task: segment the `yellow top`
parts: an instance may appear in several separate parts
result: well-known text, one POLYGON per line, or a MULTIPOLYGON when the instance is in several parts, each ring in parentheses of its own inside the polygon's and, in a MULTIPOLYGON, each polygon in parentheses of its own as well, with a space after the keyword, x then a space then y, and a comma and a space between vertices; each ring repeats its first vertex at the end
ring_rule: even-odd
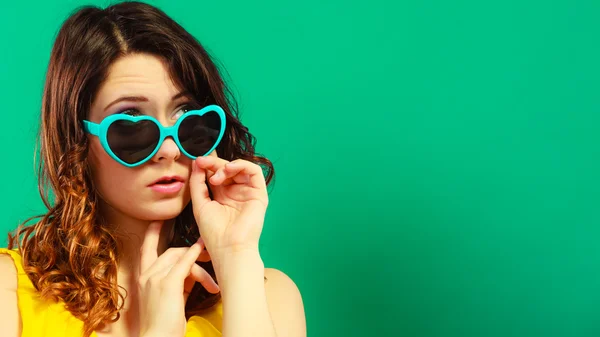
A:
MULTIPOLYGON (((44 301, 38 297, 37 291, 24 271, 21 257, 17 250, 9 250, 5 248, 0 248, 0 254, 9 254, 12 258, 17 269, 18 285, 17 293, 18 297, 18 303, 22 324, 22 332, 21 337, 79 337, 83 335, 83 322, 75 317, 64 308, 64 303, 44 301)), ((222 302, 220 301, 200 316, 193 316, 188 321, 185 337, 210 337, 221 336, 222 320, 222 302)), ((95 332, 90 336, 97 337, 95 332)))

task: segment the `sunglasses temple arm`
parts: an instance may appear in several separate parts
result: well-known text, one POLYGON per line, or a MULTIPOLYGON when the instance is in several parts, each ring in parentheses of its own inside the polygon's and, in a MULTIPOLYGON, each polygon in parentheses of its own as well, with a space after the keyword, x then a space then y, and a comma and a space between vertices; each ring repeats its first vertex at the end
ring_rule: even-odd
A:
POLYGON ((84 130, 93 135, 98 136, 99 132, 99 125, 95 123, 85 120, 83 121, 84 129, 84 130))

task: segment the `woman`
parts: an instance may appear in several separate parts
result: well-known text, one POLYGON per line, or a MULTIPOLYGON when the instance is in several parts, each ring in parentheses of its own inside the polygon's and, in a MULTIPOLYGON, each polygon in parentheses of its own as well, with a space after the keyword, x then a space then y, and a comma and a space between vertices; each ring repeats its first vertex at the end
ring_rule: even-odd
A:
POLYGON ((49 210, 34 223, 9 236, 9 248, 0 250, 0 325, 4 336, 221 336, 306 336, 302 298, 294 282, 279 270, 265 269, 257 247, 268 202, 266 186, 273 178, 272 162, 255 154, 253 137, 236 117, 235 106, 216 67, 203 47, 185 30, 156 7, 132 1, 104 8, 83 7, 63 23, 52 50, 42 101, 39 176, 41 194, 49 210))

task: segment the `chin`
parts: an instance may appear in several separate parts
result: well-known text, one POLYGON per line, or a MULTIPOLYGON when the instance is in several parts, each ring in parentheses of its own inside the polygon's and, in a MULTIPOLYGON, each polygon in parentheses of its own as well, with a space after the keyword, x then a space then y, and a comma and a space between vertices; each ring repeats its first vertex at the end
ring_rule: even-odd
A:
POLYGON ((172 219, 176 217, 182 212, 186 205, 180 198, 175 198, 171 199, 167 199, 153 202, 145 208, 144 214, 146 218, 150 218, 147 220, 168 220, 172 219))

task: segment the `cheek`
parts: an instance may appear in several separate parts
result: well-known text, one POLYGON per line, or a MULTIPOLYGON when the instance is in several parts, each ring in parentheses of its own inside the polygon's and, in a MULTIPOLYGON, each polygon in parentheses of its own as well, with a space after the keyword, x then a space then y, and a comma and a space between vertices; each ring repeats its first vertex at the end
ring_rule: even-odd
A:
POLYGON ((111 158, 101 146, 99 140, 95 139, 90 142, 89 162, 91 167, 92 177, 96 188, 100 194, 108 199, 111 199, 111 190, 115 195, 115 191, 121 191, 131 184, 123 184, 129 181, 130 183, 135 176, 135 169, 128 168, 120 164, 111 158))
MULTIPOLYGON (((190 201, 189 182, 179 198, 159 199, 146 188, 149 178, 148 165, 143 165, 133 168, 123 166, 110 157, 102 147, 97 139, 90 141, 89 160, 90 169, 95 188, 101 199, 113 209, 123 214, 140 219, 150 220, 155 219, 170 219, 176 217, 190 201)), ((179 164, 184 167, 179 167, 178 174, 190 176, 191 159, 186 157, 180 159, 179 164)))

